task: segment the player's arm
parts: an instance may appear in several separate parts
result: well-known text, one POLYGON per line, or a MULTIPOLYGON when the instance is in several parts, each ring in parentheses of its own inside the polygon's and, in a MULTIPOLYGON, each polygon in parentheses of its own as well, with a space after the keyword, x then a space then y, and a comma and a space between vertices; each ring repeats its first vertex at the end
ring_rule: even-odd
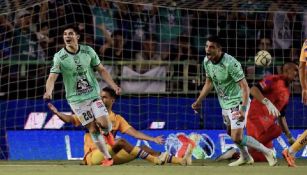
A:
POLYGON ((207 77, 204 85, 200 93, 200 94, 197 99, 192 105, 192 109, 196 110, 200 108, 201 107, 201 103, 202 101, 208 94, 212 89, 213 87, 212 81, 211 79, 207 77))
POLYGON ((302 89, 302 101, 306 106, 307 104, 307 87, 306 72, 306 62, 304 61, 300 61, 299 68, 299 74, 300 82, 302 89))
POLYGON ((138 131, 131 126, 122 116, 118 115, 116 115, 117 121, 119 124, 118 130, 123 133, 127 134, 138 139, 152 141, 158 144, 163 144, 164 142, 164 140, 162 136, 152 137, 143 133, 143 132, 138 131))
POLYGON ((121 88, 118 86, 117 85, 113 80, 110 74, 109 73, 102 64, 99 64, 96 68, 99 73, 103 78, 115 91, 117 95, 119 95, 121 91, 121 88))
POLYGON ((268 99, 264 97, 261 91, 262 89, 260 85, 261 84, 257 84, 257 85, 252 87, 251 90, 251 95, 255 98, 260 102, 266 106, 269 112, 269 114, 270 114, 277 117, 280 116, 280 112, 279 111, 272 102, 268 99))
POLYGON ((43 97, 45 99, 51 99, 53 90, 54 88, 55 81, 57 80, 58 76, 58 74, 54 73, 50 73, 46 83, 46 91, 43 97))
POLYGON ((52 113, 58 116, 63 122, 68 123, 73 123, 73 115, 67 115, 62 113, 57 110, 57 109, 53 104, 49 103, 48 102, 48 107, 52 113))
POLYGON ((145 134, 145 133, 138 131, 132 127, 130 127, 125 133, 129 135, 138 139, 150 141, 154 142, 158 144, 163 144, 164 142, 164 140, 162 136, 152 137, 148 135, 145 134))
MULTIPOLYGON (((249 99, 250 89, 247 82, 245 78, 244 78, 239 81, 238 82, 239 85, 242 92, 242 104, 240 106, 240 114, 238 119, 243 121, 245 117, 245 112, 246 112, 249 99)), ((234 115, 236 115, 235 113, 234 115)))
POLYGON ((291 145, 295 142, 295 138, 293 137, 289 128, 286 120, 285 114, 283 111, 280 116, 279 118, 278 116, 278 122, 281 127, 283 132, 286 136, 289 143, 291 145))

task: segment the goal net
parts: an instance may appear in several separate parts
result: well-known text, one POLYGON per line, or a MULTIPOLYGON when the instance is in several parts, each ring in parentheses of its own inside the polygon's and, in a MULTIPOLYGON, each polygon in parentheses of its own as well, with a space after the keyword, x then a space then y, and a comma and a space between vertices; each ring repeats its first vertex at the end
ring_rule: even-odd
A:
MULTIPOLYGON (((191 105, 201 91, 205 78, 202 62, 205 55, 204 45, 208 35, 219 35, 223 42, 223 50, 236 58, 240 61, 245 72, 249 84, 253 85, 266 74, 278 74, 283 63, 289 61, 298 62, 301 46, 307 34, 306 1, 295 1, 287 3, 283 1, 188 1, 151 1, 131 0, 127 1, 89 0, 65 0, 47 1, 15 0, 13 1, 1 1, 0 12, 0 104, 1 108, 0 123, 0 158, 5 159, 9 157, 8 135, 10 131, 39 130, 46 132, 77 130, 83 130, 69 124, 65 124, 50 112, 42 98, 45 90, 45 85, 52 63, 53 55, 64 46, 62 35, 63 28, 69 24, 77 24, 81 34, 79 42, 90 46, 95 49, 103 64, 123 90, 123 94, 116 100, 113 111, 120 114, 136 129, 147 129, 154 128, 170 130, 224 129, 219 105, 215 92, 211 92, 203 103, 202 111, 198 114, 191 109, 191 105), (254 66, 254 57, 258 50, 266 50, 270 52, 273 58, 271 65, 267 68, 254 66)), ((298 78, 291 86, 291 98, 287 111, 287 120, 291 129, 298 129, 307 128, 306 109, 300 102, 300 90, 298 78)), ((56 82, 52 101, 61 112, 72 113, 66 100, 61 76, 56 82)), ((102 88, 108 85, 97 76, 102 88)), ((20 147, 24 143, 28 140, 20 140, 20 147)), ((34 142, 41 137, 33 137, 34 142)))

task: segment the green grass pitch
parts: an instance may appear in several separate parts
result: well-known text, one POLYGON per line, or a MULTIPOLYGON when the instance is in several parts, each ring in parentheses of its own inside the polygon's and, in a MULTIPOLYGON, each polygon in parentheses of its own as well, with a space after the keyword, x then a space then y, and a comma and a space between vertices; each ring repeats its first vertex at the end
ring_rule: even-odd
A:
POLYGON ((206 175, 257 175, 307 175, 307 159, 301 159, 297 161, 298 168, 288 168, 284 160, 279 160, 279 165, 274 167, 269 167, 267 163, 256 163, 253 165, 249 165, 238 167, 227 167, 228 161, 217 162, 210 160, 198 160, 194 161, 192 166, 180 166, 167 164, 162 166, 153 165, 143 160, 136 160, 126 164, 109 167, 93 166, 87 166, 79 165, 80 161, 0 161, 0 175, 199 175, 197 174, 206 175))

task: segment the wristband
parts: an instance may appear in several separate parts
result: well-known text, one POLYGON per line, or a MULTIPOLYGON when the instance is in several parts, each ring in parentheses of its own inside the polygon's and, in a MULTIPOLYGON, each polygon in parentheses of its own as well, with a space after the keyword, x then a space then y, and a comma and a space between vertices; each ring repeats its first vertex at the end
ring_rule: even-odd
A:
POLYGON ((239 110, 244 111, 242 112, 246 112, 247 108, 247 106, 245 106, 239 105, 239 110))

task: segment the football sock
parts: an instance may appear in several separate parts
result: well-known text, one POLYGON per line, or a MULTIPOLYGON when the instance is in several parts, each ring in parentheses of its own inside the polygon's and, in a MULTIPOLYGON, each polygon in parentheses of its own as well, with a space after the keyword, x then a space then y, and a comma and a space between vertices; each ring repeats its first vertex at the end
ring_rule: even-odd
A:
POLYGON ((243 156, 243 158, 247 158, 249 155, 249 153, 247 147, 239 144, 237 144, 235 145, 239 148, 240 152, 240 156, 243 156))
POLYGON ((255 149, 265 154, 269 154, 270 150, 271 149, 269 149, 255 139, 253 137, 244 135, 242 140, 241 143, 242 146, 247 146, 255 149))
POLYGON ((133 156, 140 157, 138 158, 144 159, 155 164, 158 164, 159 163, 159 159, 158 158, 151 155, 138 147, 134 147, 132 151, 129 153, 133 156))
POLYGON ((289 153, 294 156, 295 156, 296 152, 297 152, 301 149, 306 145, 307 145, 307 131, 306 129, 302 135, 300 135, 300 136, 295 142, 289 149, 289 153))
POLYGON ((90 133, 91 136, 93 141, 99 150, 103 153, 105 157, 109 159, 112 158, 109 152, 108 153, 108 149, 106 145, 105 141, 103 137, 100 133, 101 132, 96 132, 94 133, 90 133))

